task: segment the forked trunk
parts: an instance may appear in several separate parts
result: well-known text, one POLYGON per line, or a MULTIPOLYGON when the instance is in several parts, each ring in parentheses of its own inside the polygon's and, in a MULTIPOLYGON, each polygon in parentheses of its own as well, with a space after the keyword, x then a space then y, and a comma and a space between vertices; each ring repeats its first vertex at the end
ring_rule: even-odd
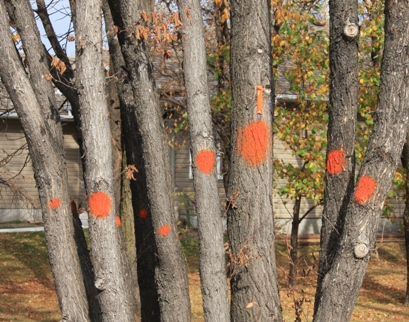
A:
MULTIPOLYGON (((361 167, 355 189, 350 195, 345 218, 345 225, 340 237, 339 245, 335 251, 331 266, 322 280, 321 288, 316 296, 314 321, 345 321, 349 320, 357 298, 372 251, 375 246, 377 230, 383 204, 390 186, 400 158, 409 123, 409 111, 407 107, 407 102, 409 98, 409 56, 407 50, 409 43, 409 2, 401 0, 385 2, 385 43, 382 63, 380 92, 378 107, 374 115, 374 126, 364 161, 361 167)), ((334 5, 335 1, 329 4, 334 5)))

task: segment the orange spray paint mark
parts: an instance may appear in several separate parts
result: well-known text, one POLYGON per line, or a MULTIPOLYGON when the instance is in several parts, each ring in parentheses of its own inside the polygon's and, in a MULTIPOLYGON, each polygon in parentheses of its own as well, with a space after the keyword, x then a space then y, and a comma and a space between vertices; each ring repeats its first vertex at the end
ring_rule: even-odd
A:
POLYGON ((210 174, 212 172, 215 162, 215 154, 213 151, 207 150, 201 150, 196 157, 195 161, 198 167, 202 172, 206 174, 210 174))
POLYGON ((259 85, 260 86, 256 86, 257 100, 257 114, 260 114, 260 116, 263 112, 263 86, 259 85))
POLYGON ((140 210, 138 214, 139 218, 144 219, 146 219, 148 215, 148 210, 144 208, 140 209, 140 210))
POLYGON ((334 150, 329 152, 327 157, 327 161, 326 164, 328 173, 332 175, 338 174, 342 172, 344 168, 345 163, 345 159, 343 149, 338 149, 340 150, 334 150))
POLYGON ((89 207, 92 215, 93 215, 99 218, 105 218, 110 213, 111 209, 111 200, 109 196, 106 193, 102 192, 96 192, 92 194, 91 194, 89 198, 89 207))
POLYGON ((167 236, 171 230, 171 227, 168 225, 167 225, 160 227, 158 230, 158 234, 162 236, 167 236))
POLYGON ((256 121, 251 123, 243 129, 239 129, 238 138, 237 140, 238 144, 238 152, 249 165, 256 166, 262 164, 266 159, 270 141, 268 125, 263 121, 256 121))
POLYGON ((61 199, 57 198, 52 199, 49 203, 49 207, 52 209, 55 209, 59 207, 60 207, 61 203, 61 199))
POLYGON ((118 216, 116 216, 116 224, 118 227, 121 226, 121 218, 118 216))
POLYGON ((365 203, 373 194, 377 185, 374 179, 368 176, 362 176, 359 181, 356 189, 355 196, 355 201, 361 205, 365 203))

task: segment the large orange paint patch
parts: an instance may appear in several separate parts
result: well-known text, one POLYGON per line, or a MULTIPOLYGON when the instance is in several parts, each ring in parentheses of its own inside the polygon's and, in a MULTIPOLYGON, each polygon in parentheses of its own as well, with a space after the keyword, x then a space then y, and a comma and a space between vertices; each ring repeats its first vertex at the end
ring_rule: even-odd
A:
POLYGON ((329 152, 327 157, 327 161, 326 164, 328 173, 332 175, 338 174, 342 172, 344 168, 345 164, 345 159, 343 150, 339 149, 340 150, 334 150, 329 152))
POLYGON ((162 236, 164 236, 168 235, 171 230, 171 227, 168 225, 167 225, 160 227, 158 230, 158 234, 162 236))
POLYGON ((213 151, 209 150, 201 150, 196 157, 196 163, 198 167, 202 172, 206 174, 210 174, 212 172, 215 162, 215 154, 213 151))
POLYGON ((375 190, 376 186, 376 183, 374 179, 368 176, 362 176, 358 183, 355 194, 355 201, 360 204, 364 204, 373 194, 375 190))
POLYGON ((268 127, 266 123, 262 121, 256 121, 251 123, 243 129, 239 129, 237 142, 238 144, 238 151, 241 156, 249 165, 256 166, 262 164, 266 159, 270 141, 269 131, 268 127))
POLYGON ((55 198, 53 199, 49 202, 49 206, 51 209, 55 209, 59 207, 60 207, 61 203, 61 199, 59 198, 55 198))
POLYGON ((111 200, 109 196, 105 193, 101 192, 96 192, 92 194, 91 194, 89 198, 89 206, 91 214, 99 218, 104 218, 110 213, 111 209, 111 200))

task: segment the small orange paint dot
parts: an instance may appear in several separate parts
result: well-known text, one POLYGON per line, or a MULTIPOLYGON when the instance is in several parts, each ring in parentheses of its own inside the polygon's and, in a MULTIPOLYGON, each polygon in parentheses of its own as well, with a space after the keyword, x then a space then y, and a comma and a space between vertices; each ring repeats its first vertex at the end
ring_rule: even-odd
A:
POLYGON ((168 235, 171 229, 172 228, 168 225, 164 225, 166 226, 163 226, 158 229, 158 233, 159 235, 164 236, 168 235))
POLYGON ((116 224, 118 227, 121 226, 121 218, 118 216, 116 216, 116 224))
POLYGON ((201 150, 196 157, 196 163, 198 167, 202 172, 206 174, 210 174, 212 172, 215 162, 215 154, 213 151, 209 150, 201 150))
POLYGON ((359 181, 356 189, 355 196, 355 201, 359 204, 363 204, 372 196, 374 192, 376 187, 376 183, 374 179, 368 176, 362 176, 359 181))
POLYGON ((257 166, 263 163, 266 159, 270 141, 268 125, 262 121, 256 121, 251 123, 243 129, 239 129, 237 142, 238 146, 238 152, 248 164, 253 166, 257 166))
POLYGON ((146 208, 142 208, 142 210, 141 208, 138 214, 139 218, 144 219, 146 219, 148 215, 148 212, 146 208))
POLYGON ((59 207, 60 207, 61 203, 61 199, 57 198, 52 199, 49 203, 49 207, 52 209, 55 209, 59 207))
POLYGON ((344 168, 345 163, 345 159, 343 150, 340 149, 338 150, 329 151, 326 164, 328 173, 332 175, 338 174, 342 172, 344 168))
POLYGON ((96 192, 92 194, 91 194, 89 198, 89 206, 91 214, 99 218, 104 218, 110 213, 111 209, 111 200, 109 196, 106 193, 102 192, 96 192))

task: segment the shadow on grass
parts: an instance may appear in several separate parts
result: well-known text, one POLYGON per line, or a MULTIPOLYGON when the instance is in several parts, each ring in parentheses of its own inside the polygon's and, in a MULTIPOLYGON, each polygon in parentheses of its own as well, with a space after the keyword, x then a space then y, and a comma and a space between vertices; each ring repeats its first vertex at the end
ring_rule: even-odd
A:
POLYGON ((392 304, 403 303, 405 294, 399 289, 392 286, 388 286, 380 284, 372 278, 370 274, 367 274, 364 280, 361 290, 369 291, 371 293, 371 297, 377 302, 387 304, 391 303, 392 304))
POLYGON ((22 263, 26 268, 32 272, 39 282, 49 289, 54 290, 53 280, 49 276, 48 272, 50 272, 49 263, 43 233, 17 233, 15 234, 7 234, 7 236, 0 238, 0 247, 3 255, 10 255, 22 263))
POLYGON ((402 256, 405 252, 405 247, 404 243, 395 243, 387 245, 390 247, 385 247, 385 245, 380 245, 380 246, 377 250, 379 258, 381 258, 388 261, 388 262, 395 263, 401 263, 402 261, 402 256), (394 250, 393 248, 392 250, 390 245, 394 245, 394 250))

